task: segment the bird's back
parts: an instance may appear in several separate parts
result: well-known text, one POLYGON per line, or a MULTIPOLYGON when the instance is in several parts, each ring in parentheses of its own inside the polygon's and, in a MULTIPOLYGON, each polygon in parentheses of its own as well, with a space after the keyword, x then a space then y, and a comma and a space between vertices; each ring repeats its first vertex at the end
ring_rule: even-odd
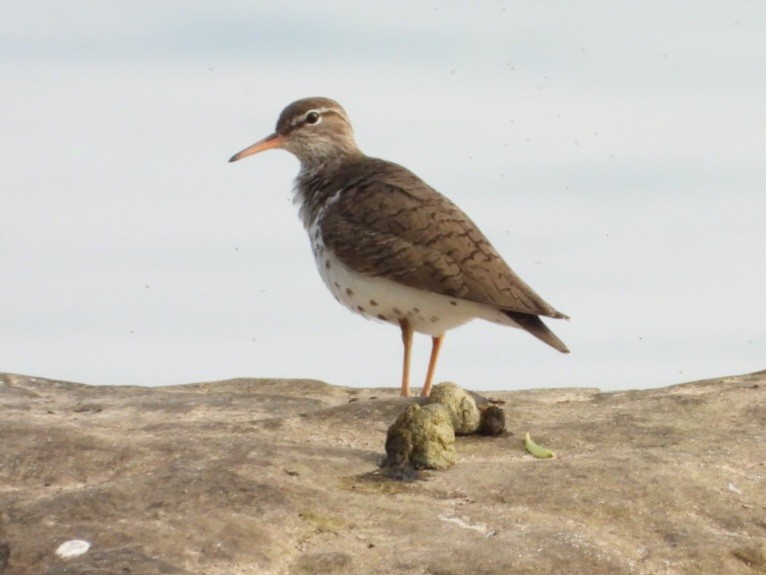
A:
POLYGON ((452 202, 404 167, 382 160, 361 156, 332 169, 298 178, 297 190, 303 202, 304 220, 320 234, 322 242, 345 265, 359 273, 375 277, 383 277, 413 288, 493 306, 508 311, 553 317, 566 317, 548 304, 514 273, 471 219, 452 202))

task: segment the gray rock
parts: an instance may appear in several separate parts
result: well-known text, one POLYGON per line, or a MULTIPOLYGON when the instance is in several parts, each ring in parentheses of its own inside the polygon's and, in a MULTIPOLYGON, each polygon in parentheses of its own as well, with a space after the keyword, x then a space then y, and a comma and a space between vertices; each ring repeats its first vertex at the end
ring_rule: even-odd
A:
POLYGON ((506 401, 508 433, 490 440, 476 436, 460 438, 460 460, 448 470, 425 472, 427 481, 390 481, 377 471, 388 426, 412 399, 396 398, 397 390, 342 388, 307 380, 240 380, 160 388, 96 387, 15 375, 0 375, 0 541, 10 553, 4 575, 149 573, 264 574, 308 573, 321 569, 338 573, 480 573, 484 575, 523 573, 654 574, 713 573, 747 575, 764 572, 766 525, 766 439, 766 372, 649 390, 603 393, 593 389, 564 389, 491 393, 494 399, 506 401), (556 460, 535 460, 524 451, 521 439, 527 430, 557 453, 556 460), (65 561, 55 556, 55 548, 69 539, 85 539, 93 545, 86 554, 65 561))
POLYGON ((8 544, 0 542, 0 575, 2 575, 6 572, 6 568, 8 564, 10 556, 10 548, 8 544))

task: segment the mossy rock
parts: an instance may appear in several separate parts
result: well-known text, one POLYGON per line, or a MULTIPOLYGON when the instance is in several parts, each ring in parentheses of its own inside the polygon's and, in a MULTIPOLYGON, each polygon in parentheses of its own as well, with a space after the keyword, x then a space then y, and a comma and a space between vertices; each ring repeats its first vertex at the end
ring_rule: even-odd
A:
POLYGON ((429 404, 442 404, 448 409, 455 435, 468 435, 476 433, 481 423, 481 415, 473 397, 458 385, 450 382, 443 382, 433 387, 429 400, 429 404))
POLYGON ((415 404, 409 406, 388 429, 386 444, 387 456, 382 466, 398 469, 410 467, 417 469, 443 469, 453 465, 456 459, 455 434, 447 407, 437 402, 422 406, 415 404))

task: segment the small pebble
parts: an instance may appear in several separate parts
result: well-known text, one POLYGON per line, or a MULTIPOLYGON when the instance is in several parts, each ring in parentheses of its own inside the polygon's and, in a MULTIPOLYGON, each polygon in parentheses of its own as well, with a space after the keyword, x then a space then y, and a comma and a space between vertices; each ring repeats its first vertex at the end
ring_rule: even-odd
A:
POLYGON ((70 540, 61 544, 56 550, 56 554, 60 557, 66 559, 81 555, 87 552, 91 545, 88 541, 82 540, 70 540))
POLYGON ((490 436, 495 436, 502 435, 505 431, 505 414, 503 409, 496 405, 488 405, 480 408, 481 416, 481 422, 478 431, 479 435, 490 436))

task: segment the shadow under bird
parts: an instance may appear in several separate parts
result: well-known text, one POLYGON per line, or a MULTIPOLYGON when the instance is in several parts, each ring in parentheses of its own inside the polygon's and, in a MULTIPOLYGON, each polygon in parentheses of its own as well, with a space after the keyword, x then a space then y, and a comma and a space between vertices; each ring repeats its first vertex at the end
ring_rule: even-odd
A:
POLYGON ((411 350, 413 331, 432 336, 432 349, 422 396, 429 395, 440 350, 446 331, 476 318, 522 329, 559 351, 569 353, 564 343, 543 323, 539 316, 568 319, 537 295, 504 261, 479 229, 456 205, 403 166, 364 155, 357 147, 349 119, 343 108, 331 99, 318 97, 299 100, 286 107, 278 118, 275 132, 233 156, 231 162, 271 148, 281 148, 295 155, 301 163, 294 190, 304 226, 309 233, 312 249, 321 277, 337 301, 355 313, 400 326, 404 347, 401 394, 408 397, 411 350))

